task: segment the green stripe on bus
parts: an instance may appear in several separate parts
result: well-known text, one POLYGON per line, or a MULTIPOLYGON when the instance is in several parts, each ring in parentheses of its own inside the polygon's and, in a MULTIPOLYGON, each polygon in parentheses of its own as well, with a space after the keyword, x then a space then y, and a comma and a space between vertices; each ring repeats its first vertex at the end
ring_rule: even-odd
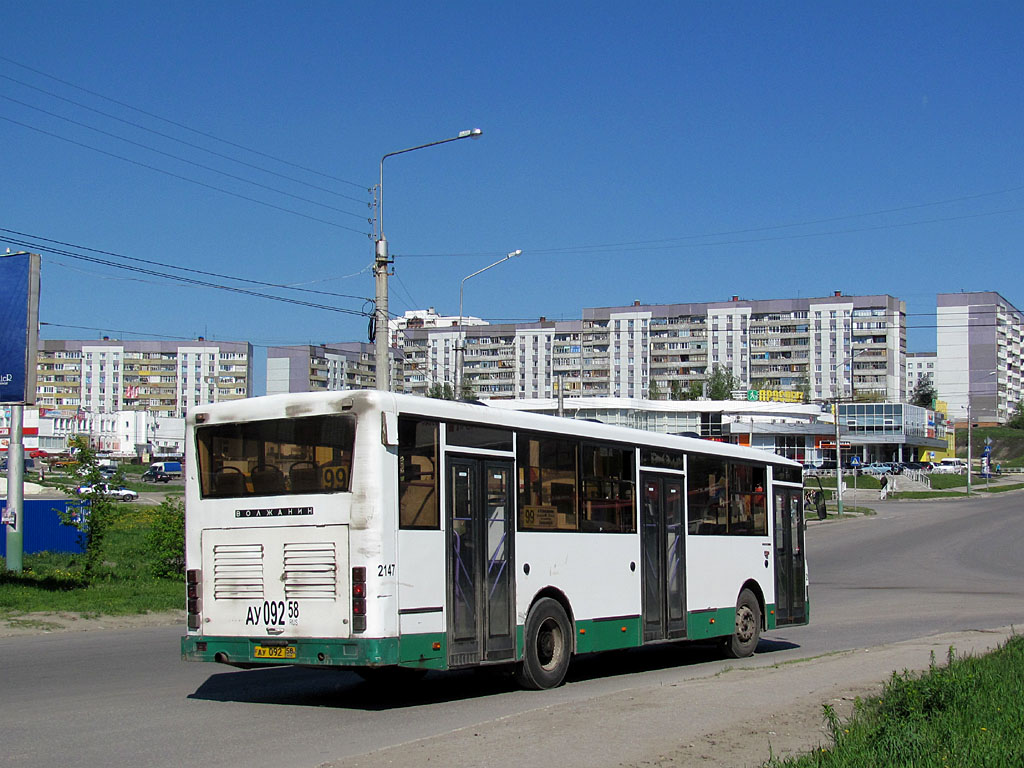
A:
POLYGON ((639 616, 591 620, 580 620, 576 622, 576 653, 586 653, 636 647, 641 645, 641 620, 639 616))
POLYGON ((400 639, 400 662, 402 666, 426 669, 447 669, 447 636, 444 632, 409 635, 402 635, 400 639))
POLYGON ((695 640, 730 635, 735 631, 735 607, 729 607, 702 611, 687 613, 687 639, 695 640))
POLYGON ((775 604, 766 604, 765 609, 765 630, 771 630, 777 627, 776 607, 775 604))

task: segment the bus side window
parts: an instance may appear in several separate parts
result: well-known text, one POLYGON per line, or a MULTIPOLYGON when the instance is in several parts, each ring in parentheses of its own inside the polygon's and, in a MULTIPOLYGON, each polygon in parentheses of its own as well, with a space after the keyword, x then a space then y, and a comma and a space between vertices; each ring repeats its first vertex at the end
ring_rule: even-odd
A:
POLYGON ((399 524, 402 529, 440 529, 440 520, 437 467, 439 442, 439 424, 435 421, 401 416, 398 423, 399 437, 398 476, 399 494, 399 524))

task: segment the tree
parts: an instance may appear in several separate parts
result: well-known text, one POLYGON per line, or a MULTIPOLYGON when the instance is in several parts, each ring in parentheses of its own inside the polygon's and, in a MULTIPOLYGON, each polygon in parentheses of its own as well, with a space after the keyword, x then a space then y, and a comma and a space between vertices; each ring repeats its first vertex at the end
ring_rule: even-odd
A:
POLYGON ((151 558, 151 567, 153 575, 159 578, 175 578, 184 574, 184 501, 169 496, 156 508, 152 511, 152 526, 146 538, 146 545, 151 558))
POLYGON ((707 395, 710 400, 727 400, 732 399, 732 392, 739 387, 739 381, 733 372, 723 366, 716 364, 707 378, 707 395))
POLYGON ((1017 403, 1012 416, 1007 422, 1007 426, 1011 428, 1024 430, 1024 400, 1017 401, 1017 403))
POLYGON ((802 399, 804 403, 810 403, 811 393, 810 383, 808 377, 804 376, 793 381, 793 389, 802 394, 802 399))
POLYGON ((435 399, 454 400, 455 398, 454 391, 452 385, 448 383, 442 385, 439 383, 434 383, 428 390, 426 397, 435 399))
POLYGON ((693 381, 684 387, 684 383, 679 381, 673 381, 670 396, 670 400, 683 401, 697 400, 702 397, 703 391, 703 386, 701 381, 693 381))
POLYGON ((661 392, 659 387, 657 381, 652 378, 649 388, 648 399, 653 400, 661 400, 662 398, 661 392))
POLYGON ((76 527, 85 550, 85 571, 87 579, 95 577, 99 566, 103 561, 102 551, 104 538, 115 510, 116 502, 101 492, 100 484, 107 482, 100 471, 98 459, 94 450, 90 447, 87 435, 76 435, 69 440, 69 446, 78 463, 71 482, 58 484, 59 488, 69 495, 77 496, 77 502, 69 503, 61 515, 62 523, 76 527), (79 494, 78 487, 89 488, 87 492, 79 494))
POLYGON ((917 406, 930 409, 934 408, 935 401, 937 398, 937 392, 932 381, 931 374, 918 378, 910 397, 910 403, 917 406))

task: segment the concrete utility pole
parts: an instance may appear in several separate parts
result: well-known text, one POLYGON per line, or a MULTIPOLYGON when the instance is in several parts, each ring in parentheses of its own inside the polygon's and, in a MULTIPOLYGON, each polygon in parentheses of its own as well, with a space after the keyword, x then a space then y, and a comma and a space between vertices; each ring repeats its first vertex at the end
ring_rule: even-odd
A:
POLYGON ((384 161, 389 157, 466 138, 477 139, 482 135, 482 130, 478 128, 459 132, 457 136, 388 153, 382 156, 380 163, 380 174, 378 192, 378 236, 375 242, 375 260, 374 265, 375 287, 374 338, 375 345, 376 389, 390 392, 390 363, 388 329, 389 314, 388 309, 388 285, 389 267, 392 262, 389 256, 387 240, 384 233, 383 214, 383 179, 384 161))
MULTIPOLYGON (((374 332, 376 371, 376 389, 390 392, 390 363, 388 331, 389 310, 388 305, 388 273, 391 262, 388 252, 388 243, 382 231, 376 243, 374 271, 375 279, 375 309, 374 332)), ((381 167, 383 170, 383 159, 381 167)))

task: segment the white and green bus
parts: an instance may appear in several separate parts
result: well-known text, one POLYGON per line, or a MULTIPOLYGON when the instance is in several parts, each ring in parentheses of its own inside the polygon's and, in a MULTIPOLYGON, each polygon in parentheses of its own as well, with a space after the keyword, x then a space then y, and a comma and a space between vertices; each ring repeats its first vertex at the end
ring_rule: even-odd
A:
POLYGON ((500 664, 513 665, 521 685, 547 689, 563 682, 572 655, 672 641, 718 638, 730 656, 751 655, 763 630, 808 622, 801 466, 778 455, 727 444, 472 404, 372 391, 346 391, 271 396, 189 409, 186 443, 186 545, 187 631, 181 643, 184 658, 249 668, 266 664, 367 669, 387 667, 442 670, 500 664))

